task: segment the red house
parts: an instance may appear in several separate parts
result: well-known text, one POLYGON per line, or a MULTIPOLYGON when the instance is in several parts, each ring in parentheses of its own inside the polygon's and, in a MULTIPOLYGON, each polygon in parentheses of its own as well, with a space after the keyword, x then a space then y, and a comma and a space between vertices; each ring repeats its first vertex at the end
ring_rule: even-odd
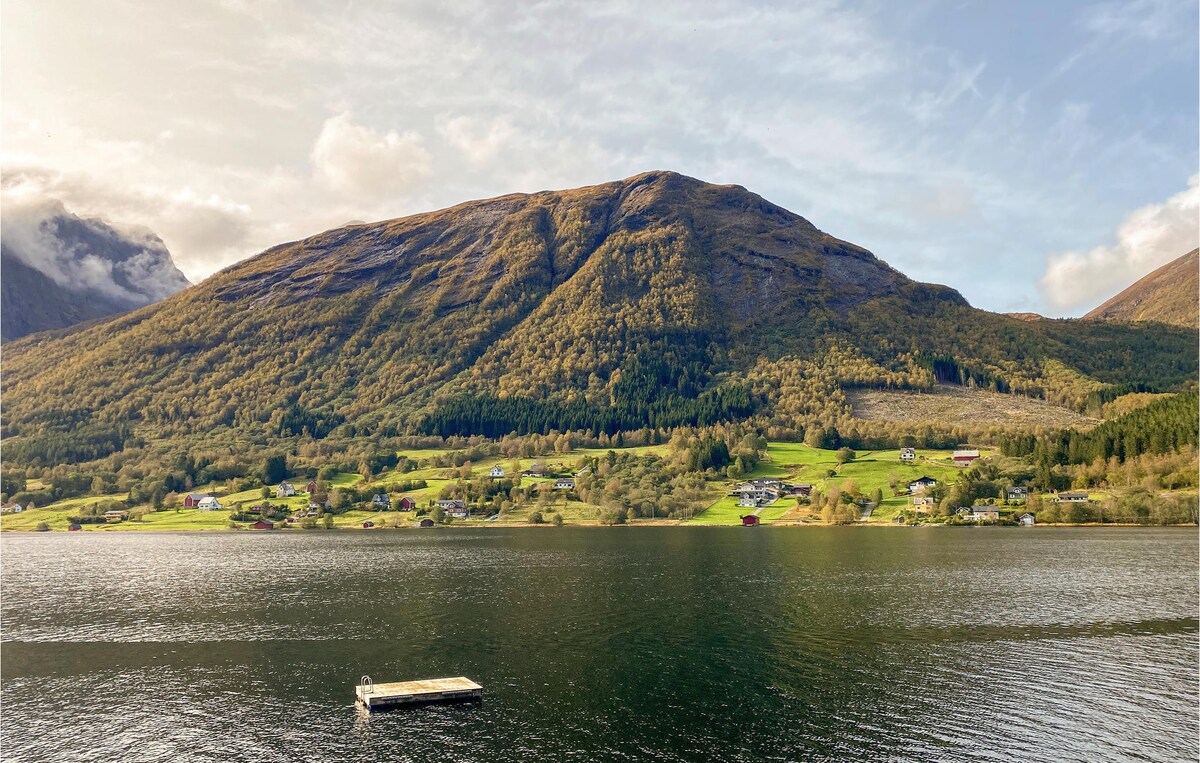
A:
POLYGON ((305 491, 310 495, 314 494, 317 488, 317 483, 314 481, 310 481, 306 486, 305 491))
POLYGON ((68 531, 80 531, 83 529, 79 523, 71 523, 68 528, 68 531))
POLYGON ((183 507, 190 509, 198 508, 201 501, 209 496, 206 494, 187 494, 183 501, 183 507))
POLYGON ((272 530, 275 528, 275 524, 270 521, 261 519, 252 524, 252 529, 259 530, 272 530))
POLYGON ((374 522, 370 521, 366 521, 362 523, 363 530, 364 529, 369 529, 375 527, 375 526, 374 522))
POLYGON ((741 517, 742 525, 748 527, 755 526, 759 526, 759 517, 752 515, 746 515, 741 517))
POLYGON ((415 509, 417 505, 415 501, 409 497, 405 496, 398 501, 397 504, 398 510, 408 511, 415 509))

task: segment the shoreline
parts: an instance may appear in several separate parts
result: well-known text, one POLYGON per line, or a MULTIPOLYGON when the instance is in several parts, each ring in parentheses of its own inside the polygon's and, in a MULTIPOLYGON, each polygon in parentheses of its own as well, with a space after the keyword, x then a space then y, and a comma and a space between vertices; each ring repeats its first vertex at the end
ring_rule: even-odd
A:
MULTIPOLYGON (((77 531, 59 530, 13 529, 0 528, 0 535, 28 535, 86 533, 109 535, 131 533, 242 534, 276 535, 329 534, 352 532, 369 533, 403 531, 503 529, 552 530, 567 528, 608 529, 639 529, 704 528, 749 529, 739 525, 664 521, 660 522, 641 522, 607 525, 596 523, 567 523, 563 525, 516 523, 481 523, 440 525, 429 528, 411 526, 393 527, 376 526, 371 528, 347 527, 303 529, 297 528, 279 528, 271 530, 257 530, 250 528, 181 528, 129 527, 118 530, 99 530, 85 529, 77 531)), ((1199 523, 1156 524, 1121 523, 1042 523, 1029 527, 1014 525, 981 525, 969 524, 953 525, 938 523, 907 525, 889 522, 840 524, 810 523, 784 521, 754 526, 758 528, 804 528, 808 529, 849 528, 869 529, 876 528, 914 529, 927 528, 986 529, 1091 528, 1199 528, 1199 523)))

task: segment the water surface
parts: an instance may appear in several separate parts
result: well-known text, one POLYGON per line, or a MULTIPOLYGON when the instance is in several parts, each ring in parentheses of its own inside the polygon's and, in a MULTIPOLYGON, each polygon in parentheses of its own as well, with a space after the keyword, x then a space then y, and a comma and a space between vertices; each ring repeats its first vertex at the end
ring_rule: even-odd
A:
POLYGON ((5 534, 0 540, 0 668, 2 753, 5 761, 648 760, 657 761, 860 760, 1197 760, 1198 542, 1194 529, 752 528, 489 529, 379 532, 5 534), (353 707, 352 687, 364 672, 381 681, 466 674, 486 687, 484 703, 364 715, 353 707))

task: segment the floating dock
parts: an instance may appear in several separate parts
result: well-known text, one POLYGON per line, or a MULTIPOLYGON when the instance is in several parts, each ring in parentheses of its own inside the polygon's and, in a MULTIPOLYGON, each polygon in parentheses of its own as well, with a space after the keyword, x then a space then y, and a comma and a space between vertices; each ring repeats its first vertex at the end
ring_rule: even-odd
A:
POLYGON ((355 690, 357 704, 369 710, 382 709, 419 704, 441 702, 465 702, 482 700, 483 687, 467 678, 459 677, 375 684, 369 676, 363 676, 355 690))

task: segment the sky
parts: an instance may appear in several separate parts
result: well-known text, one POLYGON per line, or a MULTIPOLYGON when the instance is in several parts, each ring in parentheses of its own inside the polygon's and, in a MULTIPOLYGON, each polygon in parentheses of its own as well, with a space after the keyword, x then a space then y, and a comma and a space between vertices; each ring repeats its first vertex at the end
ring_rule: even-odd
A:
POLYGON ((1196 247, 1200 222, 1198 12, 1196 0, 1129 0, 1122 2, 920 0, 865 2, 476 1, 338 2, 263 0, 5 0, 0 10, 0 182, 3 205, 62 205, 71 212, 157 233, 192 282, 265 249, 353 221, 387 219, 505 193, 578 187, 665 168, 716 183, 737 183, 801 215, 831 234, 865 247, 912 278, 951 285, 979 308, 1077 317, 1156 267, 1196 247))

